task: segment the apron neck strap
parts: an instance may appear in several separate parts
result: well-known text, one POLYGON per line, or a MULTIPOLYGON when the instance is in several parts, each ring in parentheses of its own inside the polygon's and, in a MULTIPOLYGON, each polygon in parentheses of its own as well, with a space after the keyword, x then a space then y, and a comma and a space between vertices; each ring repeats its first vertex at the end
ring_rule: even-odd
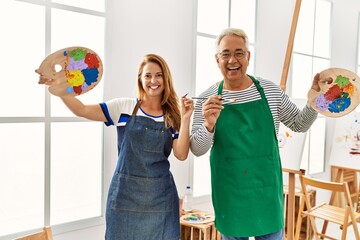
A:
POLYGON ((142 101, 140 100, 138 100, 133 110, 132 115, 136 115, 137 112, 140 106, 142 101))
POLYGON ((258 80, 254 77, 250 75, 248 75, 252 80, 254 83, 262 98, 262 99, 266 99, 263 88, 261 86, 258 80))
POLYGON ((222 93, 223 88, 224 80, 222 80, 219 85, 218 88, 218 93, 216 94, 221 95, 222 93))

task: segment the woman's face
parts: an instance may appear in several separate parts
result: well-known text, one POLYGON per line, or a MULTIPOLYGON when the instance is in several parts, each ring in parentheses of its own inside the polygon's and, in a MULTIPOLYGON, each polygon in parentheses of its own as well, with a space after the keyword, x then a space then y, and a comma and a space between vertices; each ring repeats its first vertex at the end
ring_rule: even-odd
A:
POLYGON ((148 62, 150 63, 145 64, 141 75, 141 80, 143 88, 146 93, 149 97, 162 96, 162 94, 164 90, 164 84, 163 73, 161 69, 160 65, 157 64, 152 62, 148 62))

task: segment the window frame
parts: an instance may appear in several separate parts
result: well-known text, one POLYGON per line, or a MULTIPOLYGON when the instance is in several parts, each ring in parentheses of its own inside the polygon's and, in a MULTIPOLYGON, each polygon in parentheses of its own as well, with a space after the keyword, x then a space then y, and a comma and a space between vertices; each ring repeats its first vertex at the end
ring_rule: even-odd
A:
MULTIPOLYGON (((327 146, 327 131, 328 119, 325 118, 325 116, 319 114, 317 120, 321 120, 325 119, 325 132, 323 138, 324 142, 323 143, 324 149, 323 147, 322 171, 318 171, 312 172, 311 169, 311 159, 310 154, 312 151, 312 146, 318 146, 311 143, 316 143, 312 137, 312 135, 317 136, 314 133, 315 129, 312 127, 308 130, 306 138, 305 143, 303 154, 301 161, 301 167, 305 170, 307 174, 320 174, 325 173, 326 169, 325 168, 328 157, 326 152, 327 146)), ((315 54, 314 52, 316 25, 316 16, 317 12, 316 5, 319 0, 314 0, 314 10, 313 15, 314 19, 313 23, 314 27, 312 39, 312 48, 311 53, 307 53, 294 50, 292 54, 300 56, 310 57, 312 66, 311 71, 311 76, 314 76, 315 72, 314 71, 314 60, 318 59, 323 60, 327 60, 331 66, 331 43, 330 39, 331 33, 331 23, 333 6, 333 2, 329 0, 321 0, 330 4, 330 9, 329 16, 330 14, 329 30, 330 28, 329 35, 329 56, 325 57, 315 54)), ((289 96, 292 97, 293 93, 292 94, 293 87, 292 87, 294 79, 291 75, 290 85, 291 90, 289 96)), ((308 17, 310 13, 305 13, 300 11, 300 15, 308 17)), ((291 65, 291 74, 293 74, 294 70, 294 65, 292 60, 291 65)), ((301 20, 300 16, 298 21, 302 21, 301 20)), ((295 38, 299 35, 295 35, 295 38)))
MULTIPOLYGON (((50 197, 51 161, 51 123, 70 123, 74 122, 78 123, 85 122, 83 123, 93 122, 88 120, 74 116, 56 117, 51 116, 51 94, 44 87, 45 94, 44 109, 45 107, 44 116, 36 117, 0 117, 0 124, 7 123, 15 124, 30 123, 43 123, 45 135, 44 137, 45 147, 44 160, 45 158, 44 167, 44 225, 52 225, 53 231, 54 233, 58 234, 95 226, 103 225, 105 222, 105 206, 107 190, 105 184, 106 173, 104 171, 104 128, 103 126, 101 132, 102 138, 101 143, 102 155, 100 160, 102 165, 101 174, 101 194, 99 197, 101 200, 101 206, 99 206, 101 210, 100 216, 91 217, 86 219, 72 221, 55 225, 50 223, 50 210, 51 201, 50 197)), ((44 7, 45 15, 44 27, 45 35, 45 44, 44 48, 45 56, 51 54, 51 9, 57 9, 94 16, 102 17, 106 23, 107 16, 106 12, 107 4, 105 0, 104 12, 52 2, 51 0, 13 0, 25 4, 32 4, 44 7)), ((0 239, 12 239, 16 237, 28 234, 36 230, 40 230, 41 228, 37 229, 31 229, 27 230, 0 236, 0 239)), ((105 24, 104 26, 104 35, 105 33, 105 24)))
POLYGON ((359 11, 358 18, 358 32, 357 37, 358 35, 357 40, 358 44, 357 45, 357 61, 356 66, 355 68, 358 76, 360 76, 360 13, 359 11))
MULTIPOLYGON (((197 190, 197 186, 202 184, 198 183, 195 183, 196 166, 194 165, 199 164, 199 170, 202 174, 200 175, 204 176, 204 170, 210 167, 202 165, 204 164, 208 164, 208 153, 198 157, 194 156, 191 163, 191 168, 189 180, 190 184, 189 184, 193 189, 193 194, 195 198, 202 199, 207 199, 211 194, 211 190, 210 181, 202 181, 203 184, 209 185, 205 188, 209 189, 209 193, 204 193, 203 194, 201 190, 197 190)), ((253 32, 254 36, 252 36, 253 40, 252 42, 249 35, 249 49, 251 53, 251 57, 250 62, 248 69, 248 73, 255 75, 256 71, 256 64, 255 66, 256 58, 256 40, 257 26, 256 22, 257 20, 258 4, 258 0, 255 0, 254 7, 254 13, 253 32)), ((214 56, 213 60, 215 64, 215 43, 216 35, 199 31, 197 23, 198 21, 198 16, 199 0, 196 0, 194 4, 195 4, 195 10, 197 14, 195 21, 196 22, 195 27, 195 51, 196 53, 198 49, 197 44, 199 37, 211 39, 213 43, 213 47, 209 50, 214 56)), ((199 94, 206 89, 197 89, 197 75, 199 70, 197 63, 199 57, 195 52, 194 56, 195 67, 194 68, 194 74, 193 76, 195 80, 194 87, 194 91, 195 95, 199 94)), ((234 27, 231 22, 232 18, 231 16, 232 12, 232 0, 228 0, 227 21, 227 26, 223 27, 234 27)), ((210 172, 206 174, 210 179, 210 172)), ((254 0, 247 0, 250 2, 254 2, 254 0)), ((208 83, 206 86, 207 87, 211 86, 208 83)))

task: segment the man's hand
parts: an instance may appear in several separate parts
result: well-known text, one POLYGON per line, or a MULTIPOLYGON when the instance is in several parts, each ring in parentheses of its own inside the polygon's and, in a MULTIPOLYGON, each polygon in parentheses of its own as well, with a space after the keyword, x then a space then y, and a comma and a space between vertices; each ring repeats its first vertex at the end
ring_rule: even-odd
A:
POLYGON ((320 77, 320 73, 318 73, 314 76, 312 84, 311 89, 316 90, 314 91, 319 92, 321 90, 320 85, 319 83, 323 83, 330 84, 334 81, 333 80, 331 77, 322 78, 320 77))
POLYGON ((202 114, 205 119, 205 126, 209 132, 214 132, 214 127, 222 109, 224 108, 222 104, 223 102, 221 96, 217 95, 216 96, 212 96, 210 97, 203 103, 202 108, 202 114))

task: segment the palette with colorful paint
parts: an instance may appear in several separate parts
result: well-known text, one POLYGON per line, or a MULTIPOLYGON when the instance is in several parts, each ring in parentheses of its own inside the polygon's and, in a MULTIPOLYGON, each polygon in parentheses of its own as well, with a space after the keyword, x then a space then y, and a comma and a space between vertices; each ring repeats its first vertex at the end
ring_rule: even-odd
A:
POLYGON ((207 213, 197 212, 199 213, 191 213, 184 215, 180 217, 180 221, 184 223, 198 224, 202 224, 212 222, 216 219, 215 218, 213 214, 207 213))
MULTIPOLYGON (((49 85, 49 92, 57 96, 63 96, 67 94, 74 95, 81 95, 93 89, 101 80, 103 72, 103 67, 101 59, 95 52, 88 48, 78 46, 61 49, 55 52, 46 57, 41 64, 38 70, 36 71, 48 79, 51 79, 49 83, 45 83, 49 85)), ((39 83, 43 83, 40 79, 39 83)))
POLYGON ((358 106, 360 98, 359 94, 360 84, 360 78, 354 73, 348 70, 340 68, 330 68, 325 70, 320 73, 320 78, 324 78, 331 77, 334 81, 330 84, 324 83, 320 83, 320 91, 318 92, 312 89, 308 93, 308 100, 311 105, 315 110, 324 115, 330 117, 334 117, 334 118, 343 116, 351 112, 358 106))

